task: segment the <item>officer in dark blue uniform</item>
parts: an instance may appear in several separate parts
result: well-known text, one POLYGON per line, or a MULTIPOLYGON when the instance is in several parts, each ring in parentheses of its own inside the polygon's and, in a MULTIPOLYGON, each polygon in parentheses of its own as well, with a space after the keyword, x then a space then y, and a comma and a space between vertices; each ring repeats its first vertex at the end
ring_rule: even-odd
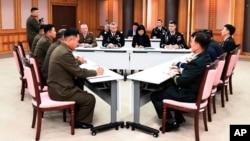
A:
POLYGON ((166 33, 162 36, 160 44, 160 48, 172 48, 176 49, 181 48, 188 48, 185 42, 183 35, 179 32, 176 31, 177 25, 176 21, 172 20, 170 21, 169 22, 169 23, 168 27, 169 31, 165 32, 166 33))
POLYGON ((110 25, 110 30, 104 37, 102 42, 102 46, 105 47, 110 48, 114 48, 123 47, 125 42, 123 33, 117 30, 117 23, 113 22, 110 25))
POLYGON ((161 38, 163 34, 166 34, 164 33, 168 30, 164 27, 163 28, 162 21, 163 20, 159 19, 157 21, 157 27, 153 28, 151 35, 151 38, 159 38, 160 39, 161 38))

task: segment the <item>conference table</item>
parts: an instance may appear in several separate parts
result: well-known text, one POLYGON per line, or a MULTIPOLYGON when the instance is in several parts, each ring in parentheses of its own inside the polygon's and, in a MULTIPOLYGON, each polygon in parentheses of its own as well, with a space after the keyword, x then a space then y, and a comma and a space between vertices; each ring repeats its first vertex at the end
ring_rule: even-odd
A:
POLYGON ((182 55, 190 53, 192 51, 189 49, 167 49, 150 47, 140 48, 142 49, 129 47, 115 48, 107 48, 103 47, 87 48, 80 46, 75 49, 74 54, 87 58, 109 69, 113 69, 132 70, 143 70, 157 65, 173 59, 173 58, 177 58, 182 55))
POLYGON ((152 133, 154 137, 157 137, 159 132, 158 130, 154 129, 144 125, 140 124, 140 107, 151 101, 150 98, 150 94, 155 91, 161 89, 164 85, 160 86, 170 78, 169 74, 168 76, 169 69, 173 62, 183 61, 187 57, 191 55, 190 52, 189 54, 185 54, 161 64, 155 66, 137 73, 127 76, 127 79, 132 81, 132 91, 130 95, 131 100, 133 104, 130 107, 134 115, 134 121, 132 122, 126 122, 126 126, 128 129, 130 125, 134 130, 136 128, 142 130, 146 132, 152 133))
MULTIPOLYGON (((87 62, 91 62, 90 64, 98 64, 104 67, 106 72, 108 72, 108 76, 106 73, 102 76, 92 78, 88 78, 85 85, 93 91, 108 103, 110 104, 111 108, 111 123, 99 126, 92 129, 92 135, 94 135, 98 132, 108 129, 113 128, 118 128, 118 126, 124 127, 124 122, 116 122, 116 112, 120 101, 119 96, 117 81, 123 79, 123 76, 114 72, 108 69, 126 69, 130 70, 133 69, 144 70, 137 73, 127 76, 133 82, 131 87, 133 90, 129 95, 132 102, 130 109, 132 109, 134 116, 134 122, 126 122, 126 127, 138 128, 147 132, 153 133, 153 136, 157 137, 159 131, 152 128, 141 125, 139 121, 140 115, 140 107, 150 101, 149 96, 150 91, 146 90, 147 93, 141 92, 141 84, 153 84, 158 85, 165 81, 169 78, 165 72, 170 64, 176 59, 180 59, 190 54, 191 50, 187 49, 171 49, 151 48, 136 49, 131 47, 119 48, 115 48, 113 49, 100 47, 90 48, 85 48, 80 46, 76 48, 73 54, 87 58, 87 62)), ((96 66, 98 65, 91 65, 96 66)))

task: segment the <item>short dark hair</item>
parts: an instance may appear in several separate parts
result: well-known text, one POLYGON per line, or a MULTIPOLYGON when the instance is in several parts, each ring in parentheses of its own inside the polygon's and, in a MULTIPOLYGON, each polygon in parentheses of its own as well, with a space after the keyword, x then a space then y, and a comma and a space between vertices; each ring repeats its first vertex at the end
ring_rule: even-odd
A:
POLYGON ((233 35, 234 34, 236 29, 235 28, 234 26, 230 24, 227 24, 223 26, 226 27, 229 31, 230 35, 233 35))
POLYGON ((67 28, 64 33, 64 38, 71 36, 75 36, 79 35, 79 31, 77 29, 73 28, 67 28))
POLYGON ((139 25, 136 32, 137 32, 137 35, 139 35, 138 32, 140 30, 144 30, 144 34, 146 34, 145 28, 144 25, 139 25))
POLYGON ((58 30, 58 32, 56 34, 56 39, 58 39, 64 37, 64 32, 67 30, 63 28, 63 29, 58 30))
POLYGON ((191 34, 193 35, 191 35, 194 39, 194 41, 200 44, 200 46, 204 49, 202 50, 206 50, 207 49, 210 42, 210 39, 206 33, 202 31, 197 31, 191 34))
POLYGON ((32 12, 36 10, 38 10, 38 8, 36 7, 32 7, 31 9, 31 13, 32 12))
POLYGON ((50 24, 46 24, 45 26, 44 24, 44 33, 48 33, 46 32, 51 31, 54 26, 55 25, 50 24))
POLYGON ((211 39, 213 37, 213 33, 212 30, 208 29, 204 29, 203 32, 205 32, 211 39))
POLYGON ((162 22, 162 20, 160 19, 156 20, 162 22))
POLYGON ((177 25, 177 22, 175 20, 171 20, 170 19, 169 24, 172 24, 177 25))
POLYGON ((138 26, 140 25, 136 22, 135 22, 132 24, 138 26))

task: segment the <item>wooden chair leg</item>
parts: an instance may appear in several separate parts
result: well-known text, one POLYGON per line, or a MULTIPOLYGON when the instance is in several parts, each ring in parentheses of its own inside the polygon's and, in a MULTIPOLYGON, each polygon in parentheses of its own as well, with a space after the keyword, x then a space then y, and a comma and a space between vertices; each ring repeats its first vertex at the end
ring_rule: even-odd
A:
POLYGON ((213 97, 212 101, 213 103, 213 110, 215 114, 216 112, 216 102, 215 104, 216 100, 216 93, 213 97))
POLYGON ((199 141, 199 112, 195 112, 195 113, 194 117, 195 115, 194 120, 194 124, 195 136, 195 140, 198 141, 199 141))
POLYGON ((165 124, 166 125, 167 109, 168 108, 163 107, 163 111, 162 120, 162 133, 165 133, 166 128, 165 124))
POLYGON ((64 109, 63 112, 63 121, 66 122, 66 109, 64 109))
POLYGON ((26 84, 26 80, 21 78, 22 83, 21 81, 22 85, 21 83, 21 101, 25 100, 24 99, 25 90, 26 84))
POLYGON ((208 121, 211 122, 212 122, 211 111, 211 97, 209 97, 208 100, 207 108, 208 116, 208 121))
POLYGON ((226 84, 225 87, 225 91, 226 101, 229 101, 228 94, 228 88, 226 84))
POLYGON ((205 130, 206 131, 208 131, 207 120, 207 114, 206 116, 207 111, 206 108, 204 112, 203 110, 203 119, 205 130))
POLYGON ((35 140, 38 141, 40 138, 41 129, 42 119, 42 113, 44 113, 38 110, 38 117, 37 121, 38 119, 37 124, 36 136, 35 140))
POLYGON ((229 86, 230 94, 233 94, 232 85, 232 74, 229 78, 229 86))
POLYGON ((75 111, 74 113, 75 106, 73 106, 75 105, 71 106, 71 134, 74 135, 75 131, 75 125, 74 127, 75 123, 75 111))
POLYGON ((32 127, 33 129, 35 126, 37 113, 37 111, 34 107, 33 110, 33 114, 32 127))
POLYGON ((225 107, 224 98, 224 84, 221 89, 221 101, 222 107, 225 107))

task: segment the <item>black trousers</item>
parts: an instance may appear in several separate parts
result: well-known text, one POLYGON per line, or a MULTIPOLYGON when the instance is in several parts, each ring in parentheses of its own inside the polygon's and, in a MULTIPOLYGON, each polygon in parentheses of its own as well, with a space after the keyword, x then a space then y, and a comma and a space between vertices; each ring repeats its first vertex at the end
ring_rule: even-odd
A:
MULTIPOLYGON (((160 91, 157 91, 151 94, 151 100, 153 104, 157 114, 160 119, 162 118, 163 106, 163 99, 170 99, 185 102, 194 102, 192 101, 186 97, 184 97, 182 92, 181 91, 177 86, 170 82, 160 91)), ((173 111, 173 109, 168 109, 167 112, 167 118, 168 120, 173 119, 173 117, 170 111, 173 111)), ((174 110, 174 111, 179 113, 179 111, 174 110)))

